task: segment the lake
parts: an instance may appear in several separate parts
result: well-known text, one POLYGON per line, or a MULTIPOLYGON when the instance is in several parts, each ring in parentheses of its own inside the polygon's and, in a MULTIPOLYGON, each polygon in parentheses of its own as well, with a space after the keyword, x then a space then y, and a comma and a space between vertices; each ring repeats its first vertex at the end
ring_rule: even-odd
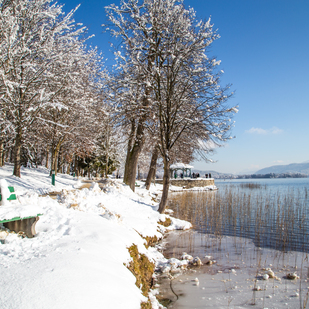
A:
POLYGON ((244 237, 251 239, 258 246, 268 247, 288 251, 293 250, 309 252, 309 178, 300 178, 294 179, 287 178, 283 179, 260 179, 238 180, 215 180, 218 191, 208 192, 190 192, 170 195, 169 207, 175 211, 175 216, 189 221, 194 225, 194 229, 199 232, 220 235, 244 237))
POLYGON ((165 240, 165 246, 164 255, 168 258, 175 257, 179 259, 184 252, 196 257, 200 257, 204 265, 173 276, 161 276, 160 296, 169 302, 168 308, 252 308, 253 304, 257 308, 306 308, 309 298, 309 264, 308 260, 309 244, 309 211, 309 202, 308 198, 309 178, 298 179, 259 179, 237 180, 215 180, 218 191, 198 192, 187 192, 170 194, 169 208, 174 210, 174 216, 190 221, 194 227, 191 231, 171 232, 165 240), (263 275, 270 269, 276 274, 275 278, 263 279, 263 275), (297 274, 298 279, 288 280, 289 274, 297 274), (210 256, 214 263, 210 265, 205 265, 210 256))

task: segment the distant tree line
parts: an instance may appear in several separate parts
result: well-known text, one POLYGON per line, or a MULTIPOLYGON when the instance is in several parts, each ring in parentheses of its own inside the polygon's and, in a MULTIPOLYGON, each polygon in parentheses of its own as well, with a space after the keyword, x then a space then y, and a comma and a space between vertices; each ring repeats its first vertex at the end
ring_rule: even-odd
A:
POLYGON ((250 179, 269 178, 307 178, 308 176, 309 175, 298 173, 269 173, 265 174, 258 174, 244 175, 240 175, 235 178, 239 179, 250 179))
POLYGON ((307 174, 299 173, 269 173, 265 174, 255 174, 241 175, 225 174, 221 174, 215 175, 215 178, 220 179, 254 179, 273 178, 307 178, 308 176, 307 174))
POLYGON ((159 208, 161 214, 166 207, 169 185, 169 168, 172 163, 179 162, 188 163, 196 157, 208 161, 208 156, 214 147, 221 146, 231 138, 232 118, 238 108, 226 105, 232 94, 227 86, 220 86, 220 77, 223 71, 219 69, 220 61, 210 55, 209 50, 213 42, 219 37, 210 21, 198 21, 194 9, 184 7, 182 0, 122 0, 120 6, 110 5, 106 9, 109 24, 102 27, 119 41, 115 46, 115 69, 108 71, 98 50, 87 45, 86 28, 74 22, 73 15, 77 8, 65 15, 61 5, 48 0, 0 0, 0 167, 6 162, 14 162, 14 175, 20 177, 21 165, 43 165, 54 171, 82 173, 106 176, 112 171, 123 166, 124 181, 134 192, 136 175, 147 169, 147 189, 155 175, 158 162, 162 164, 164 172, 162 197, 159 208))

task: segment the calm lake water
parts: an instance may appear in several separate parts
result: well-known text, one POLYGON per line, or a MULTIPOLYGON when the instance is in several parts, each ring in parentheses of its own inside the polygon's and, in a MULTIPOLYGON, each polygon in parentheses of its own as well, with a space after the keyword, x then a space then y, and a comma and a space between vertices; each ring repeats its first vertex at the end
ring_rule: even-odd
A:
POLYGON ((174 210, 176 216, 190 221, 197 232, 217 235, 244 237, 251 239, 259 247, 269 247, 277 250, 309 252, 309 178, 302 178, 292 179, 279 179, 215 180, 218 191, 208 192, 192 192, 177 194, 171 194, 169 207, 174 210))

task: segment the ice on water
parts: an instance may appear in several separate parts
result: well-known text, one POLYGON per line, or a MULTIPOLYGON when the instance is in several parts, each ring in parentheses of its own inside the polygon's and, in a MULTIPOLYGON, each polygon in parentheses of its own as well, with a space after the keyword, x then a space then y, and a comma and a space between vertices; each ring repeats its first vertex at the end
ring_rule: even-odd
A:
POLYGON ((166 240, 166 255, 180 258, 184 251, 193 256, 199 256, 204 263, 211 256, 217 262, 210 264, 203 263, 203 266, 192 268, 178 276, 174 276, 172 280, 162 277, 161 291, 164 297, 174 301, 169 308, 248 308, 252 308, 252 304, 257 308, 289 308, 298 307, 306 302, 308 298, 308 258, 306 253, 298 252, 283 252, 271 249, 256 247, 252 241, 246 238, 208 235, 192 231, 178 232, 172 232, 166 240), (294 278, 288 279, 292 274, 296 274, 294 278))

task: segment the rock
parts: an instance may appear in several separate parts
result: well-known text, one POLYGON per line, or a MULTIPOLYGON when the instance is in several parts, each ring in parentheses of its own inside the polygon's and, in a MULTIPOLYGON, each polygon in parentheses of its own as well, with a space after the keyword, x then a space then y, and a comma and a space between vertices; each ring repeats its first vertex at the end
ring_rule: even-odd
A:
POLYGON ((195 286, 199 286, 199 280, 200 279, 196 278, 191 281, 193 281, 195 286))
POLYGON ((199 257, 195 257, 191 262, 190 260, 190 264, 194 266, 199 266, 203 265, 203 264, 199 257))
POLYGON ((263 280, 268 280, 269 279, 269 275, 267 274, 265 274, 262 276, 263 280))
POLYGON ((299 279, 299 277, 296 273, 296 272, 292 273, 288 273, 286 277, 286 278, 290 280, 294 280, 299 279))
POLYGON ((3 244, 5 243, 5 240, 9 233, 7 231, 1 230, 0 231, 0 243, 3 244))
POLYGON ((0 230, 0 239, 5 239, 7 237, 9 233, 8 232, 4 230, 0 230))
POLYGON ((269 277, 270 278, 275 278, 275 276, 274 272, 270 269, 266 269, 266 273, 269 277))
POLYGON ((183 252, 183 255, 181 257, 182 260, 186 260, 191 261, 193 260, 193 257, 185 252, 183 252))

